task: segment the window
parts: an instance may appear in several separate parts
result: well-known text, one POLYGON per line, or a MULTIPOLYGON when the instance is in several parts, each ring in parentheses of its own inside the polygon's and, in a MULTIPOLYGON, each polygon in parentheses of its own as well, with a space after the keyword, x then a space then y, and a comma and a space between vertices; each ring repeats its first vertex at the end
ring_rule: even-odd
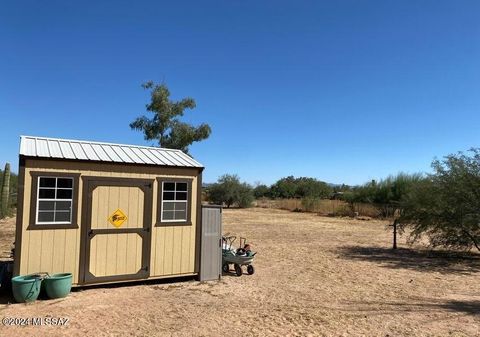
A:
POLYGON ((32 192, 30 210, 30 224, 29 229, 42 229, 77 228, 76 220, 77 208, 79 174, 66 174, 47 172, 31 172, 32 180, 32 192))
POLYGON ((73 178, 45 177, 38 177, 38 191, 36 224, 49 224, 56 223, 67 224, 71 223, 73 192, 73 178))
POLYGON ((159 188, 159 206, 157 209, 157 225, 171 226, 174 225, 190 225, 191 193, 191 180, 171 179, 157 179, 159 188))

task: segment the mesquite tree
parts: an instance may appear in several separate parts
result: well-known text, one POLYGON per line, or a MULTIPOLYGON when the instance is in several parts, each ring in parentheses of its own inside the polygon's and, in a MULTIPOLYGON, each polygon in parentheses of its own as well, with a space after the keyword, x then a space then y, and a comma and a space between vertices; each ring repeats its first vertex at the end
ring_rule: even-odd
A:
POLYGON ((442 160, 433 160, 432 167, 435 173, 428 175, 425 180, 420 181, 402 203, 402 212, 398 221, 401 231, 407 228, 411 229, 411 241, 415 241, 426 235, 429 239, 432 246, 441 246, 449 248, 469 250, 474 247, 480 251, 480 149, 470 149, 471 156, 461 152, 447 156, 442 160))

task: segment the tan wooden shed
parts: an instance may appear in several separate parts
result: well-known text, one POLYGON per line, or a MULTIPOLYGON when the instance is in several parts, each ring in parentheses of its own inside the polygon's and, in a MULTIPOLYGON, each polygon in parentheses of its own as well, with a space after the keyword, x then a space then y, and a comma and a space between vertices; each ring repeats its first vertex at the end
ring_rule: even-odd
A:
POLYGON ((49 138, 22 136, 20 144, 19 169, 18 204, 14 261, 14 276, 41 272, 56 273, 72 272, 74 285, 83 285, 145 279, 198 275, 200 270, 201 222, 201 190, 203 166, 182 151, 150 147, 49 138))

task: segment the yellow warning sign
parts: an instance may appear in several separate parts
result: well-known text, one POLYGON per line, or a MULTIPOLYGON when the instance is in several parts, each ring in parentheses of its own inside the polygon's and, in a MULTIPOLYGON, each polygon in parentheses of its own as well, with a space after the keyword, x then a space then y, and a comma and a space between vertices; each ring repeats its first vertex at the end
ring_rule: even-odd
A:
POLYGON ((108 219, 108 220, 111 224, 117 228, 118 228, 127 220, 127 216, 119 209, 117 209, 108 219))

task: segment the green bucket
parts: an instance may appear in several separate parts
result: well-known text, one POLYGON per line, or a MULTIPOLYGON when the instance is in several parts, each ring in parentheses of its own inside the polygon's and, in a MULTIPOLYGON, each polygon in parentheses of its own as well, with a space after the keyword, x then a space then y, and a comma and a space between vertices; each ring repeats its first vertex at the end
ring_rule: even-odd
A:
POLYGON ((51 299, 61 298, 65 297, 70 293, 72 284, 72 273, 61 273, 57 274, 48 275, 43 281, 45 289, 47 296, 51 299))
POLYGON ((29 302, 35 301, 37 299, 41 289, 42 280, 42 276, 37 274, 30 275, 22 276, 17 276, 12 278, 12 290, 15 301, 20 303, 29 302))

